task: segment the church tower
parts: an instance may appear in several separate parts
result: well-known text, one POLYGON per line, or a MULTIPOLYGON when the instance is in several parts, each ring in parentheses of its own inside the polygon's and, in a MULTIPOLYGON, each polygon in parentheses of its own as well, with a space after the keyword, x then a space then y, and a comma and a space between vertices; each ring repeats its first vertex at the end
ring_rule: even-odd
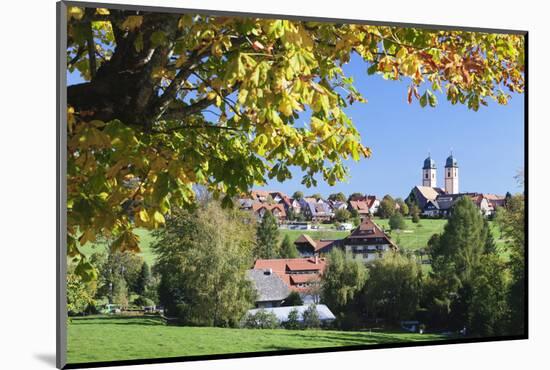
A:
POLYGON ((431 159, 430 155, 425 159, 423 168, 422 173, 422 184, 423 186, 432 187, 436 187, 437 176, 436 175, 436 168, 435 161, 431 159))
POLYGON ((456 159, 453 156, 451 151, 451 155, 446 159, 445 172, 445 192, 449 194, 459 194, 459 182, 458 167, 456 159))

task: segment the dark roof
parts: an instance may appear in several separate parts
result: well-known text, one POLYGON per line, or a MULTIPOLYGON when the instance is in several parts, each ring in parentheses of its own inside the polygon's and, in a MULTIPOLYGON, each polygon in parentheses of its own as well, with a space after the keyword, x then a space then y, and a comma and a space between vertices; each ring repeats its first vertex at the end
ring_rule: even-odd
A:
POLYGON ((436 167, 435 162, 429 155, 424 161, 423 169, 435 169, 436 167))
POLYGON ((323 250, 333 246, 339 240, 327 239, 322 239, 320 240, 312 239, 309 235, 303 234, 296 239, 294 243, 299 247, 305 245, 311 246, 314 252, 323 252, 323 250))
POLYGON ((369 240, 372 239, 373 244, 380 244, 379 239, 384 239, 386 243, 391 245, 397 248, 397 246, 381 228, 370 219, 366 217, 362 222, 351 234, 344 239, 344 244, 346 240, 352 242, 359 239, 359 242, 369 244, 369 240))
POLYGON ((290 293, 290 289, 276 273, 267 269, 257 270, 247 270, 247 276, 253 283, 258 295, 256 300, 257 302, 268 301, 275 301, 284 300, 290 293))
POLYGON ((445 168, 454 167, 458 167, 456 159, 454 158, 452 154, 446 159, 446 163, 445 168))

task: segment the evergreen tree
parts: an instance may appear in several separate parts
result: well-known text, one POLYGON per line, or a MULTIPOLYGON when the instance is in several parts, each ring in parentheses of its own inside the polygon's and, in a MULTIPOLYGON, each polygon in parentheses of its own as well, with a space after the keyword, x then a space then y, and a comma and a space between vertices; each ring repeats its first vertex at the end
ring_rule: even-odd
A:
POLYGON ((296 247, 291 241, 289 236, 287 233, 283 239, 283 240, 280 247, 280 252, 279 254, 280 258, 295 258, 299 257, 299 253, 296 247))
POLYGON ((143 262, 139 275, 137 278, 135 292, 140 295, 144 294, 151 279, 151 273, 148 264, 145 262, 143 262))
POLYGON ((511 279, 507 297, 508 303, 510 309, 509 326, 509 334, 523 334, 525 330, 524 316, 525 312, 525 227, 525 216, 524 197, 522 194, 511 196, 508 201, 505 208, 501 208, 498 213, 497 222, 501 228, 503 237, 507 240, 506 247, 510 255, 509 264, 511 279))
POLYGON ((270 212, 266 210, 257 230, 257 247, 256 258, 270 259, 275 258, 279 255, 279 232, 276 217, 270 212))
POLYGON ((474 335, 482 335, 495 332, 498 320, 502 321, 503 301, 497 297, 503 292, 503 276, 497 265, 498 257, 491 245, 490 234, 488 224, 480 214, 478 209, 468 197, 462 197, 455 204, 451 215, 441 235, 432 237, 429 243, 429 248, 432 261, 432 278, 439 283, 439 293, 434 296, 434 307, 438 306, 437 311, 448 311, 447 322, 449 328, 457 330, 466 327, 468 333, 474 335), (488 315, 497 315, 495 321, 486 320, 488 315), (489 279, 495 280, 488 284, 489 279))
POLYGON ((128 287, 126 281, 122 275, 117 274, 113 281, 112 290, 112 303, 119 305, 124 309, 128 306, 128 287))

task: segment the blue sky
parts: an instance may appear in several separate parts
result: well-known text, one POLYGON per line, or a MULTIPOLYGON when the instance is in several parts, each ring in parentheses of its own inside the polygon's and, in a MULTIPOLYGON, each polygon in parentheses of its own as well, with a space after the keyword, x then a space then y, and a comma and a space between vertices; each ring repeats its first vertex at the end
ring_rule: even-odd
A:
POLYGON ((357 58, 353 58, 345 67, 346 73, 354 78, 356 87, 368 100, 367 104, 357 103, 346 109, 346 113, 352 118, 361 135, 363 144, 371 148, 372 157, 356 162, 350 160, 346 162, 350 170, 349 180, 331 187, 320 179, 315 189, 307 189, 300 182, 303 174, 299 168, 293 171, 293 179, 282 183, 272 180, 263 188, 284 191, 290 195, 298 189, 306 194, 319 193, 326 196, 331 193, 341 191, 348 195, 354 192, 373 194, 380 196, 390 194, 395 197, 406 197, 413 186, 421 184, 421 168, 429 151, 437 166, 437 186, 443 186, 443 169, 451 148, 459 166, 460 191, 505 194, 507 190, 513 193, 520 191, 514 178, 518 170, 523 167, 524 155, 524 96, 515 94, 505 107, 490 101, 488 107, 481 107, 476 113, 465 106, 449 104, 443 94, 437 94, 439 104, 434 108, 421 108, 416 100, 410 105, 406 102, 408 81, 395 81, 385 80, 379 75, 368 76, 366 72, 367 66, 357 58))
MULTIPOLYGON (((460 191, 503 194, 509 191, 513 193, 520 191, 514 178, 524 161, 524 96, 514 94, 507 106, 502 106, 491 100, 488 107, 481 107, 477 113, 461 105, 450 105, 443 94, 437 94, 439 104, 434 108, 421 108, 416 100, 410 106, 406 100, 408 81, 395 81, 385 80, 378 75, 368 76, 366 72, 367 65, 355 57, 344 68, 348 75, 353 77, 357 88, 369 101, 365 104, 357 103, 346 109, 346 113, 352 118, 361 135, 363 144, 371 148, 372 157, 356 162, 350 160, 346 162, 350 170, 349 179, 332 187, 319 178, 317 187, 308 189, 300 183, 303 173, 299 168, 293 169, 293 179, 280 183, 275 180, 260 188, 284 191, 290 195, 298 189, 306 194, 319 193, 325 196, 334 192, 343 192, 348 195, 355 192, 379 195, 390 194, 395 197, 406 197, 412 187, 421 183, 421 167, 429 151, 437 166, 438 186, 443 186, 443 167, 451 148, 459 164, 460 191)), ((83 82, 76 72, 68 76, 68 85, 83 82)), ((304 122, 308 115, 304 113, 304 122)))

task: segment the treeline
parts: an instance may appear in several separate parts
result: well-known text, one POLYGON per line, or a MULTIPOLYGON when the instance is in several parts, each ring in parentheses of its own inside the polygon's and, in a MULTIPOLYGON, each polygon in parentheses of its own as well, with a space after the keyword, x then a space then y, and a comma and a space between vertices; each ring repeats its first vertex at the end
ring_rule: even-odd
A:
POLYGON ((329 256, 329 264, 323 277, 322 302, 328 305, 337 317, 336 325, 342 329, 354 329, 371 325, 398 326, 402 320, 417 320, 428 326, 428 330, 460 331, 471 336, 493 336, 522 334, 524 329, 524 264, 523 195, 513 196, 506 208, 500 210, 496 218, 504 237, 508 242, 506 248, 510 257, 507 262, 502 259, 493 239, 489 225, 469 198, 465 197, 458 200, 442 233, 431 238, 427 249, 432 262, 430 273, 424 275, 418 262, 414 257, 401 254, 389 254, 364 266, 336 249, 329 256))
MULTIPOLYGON (((403 253, 390 253, 366 265, 337 249, 328 254, 328 264, 319 287, 320 303, 326 304, 338 318, 334 324, 339 329, 361 329, 372 325, 394 327, 404 320, 417 320, 426 325, 428 330, 465 330, 467 335, 488 336, 522 334, 524 329, 524 196, 518 195, 510 199, 506 207, 500 208, 496 217, 503 238, 507 240, 506 251, 509 257, 506 262, 499 256, 503 251, 497 249, 487 222, 469 198, 465 197, 457 201, 443 232, 431 238, 427 251, 432 262, 430 274, 423 274, 420 262, 410 255, 403 253)), ((75 274, 68 274, 69 312, 76 313, 94 308, 94 300, 104 299, 122 306, 146 302, 163 305, 168 316, 177 317, 183 325, 238 327, 253 304, 257 295, 245 274, 257 258, 289 258, 298 256, 294 246, 287 237, 281 241, 275 218, 269 213, 258 223, 250 213, 232 209, 224 209, 215 201, 210 200, 190 209, 175 210, 166 220, 166 227, 155 232, 155 241, 152 247, 157 260, 151 271, 140 257, 128 252, 97 254, 93 257, 100 268, 100 279, 84 285, 75 274)))

